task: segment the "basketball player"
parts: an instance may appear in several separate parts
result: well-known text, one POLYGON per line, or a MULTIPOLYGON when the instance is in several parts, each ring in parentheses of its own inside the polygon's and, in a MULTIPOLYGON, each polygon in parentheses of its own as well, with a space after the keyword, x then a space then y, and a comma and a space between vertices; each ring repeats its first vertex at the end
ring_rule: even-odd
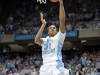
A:
POLYGON ((69 75, 69 70, 65 69, 63 64, 62 61, 62 56, 61 51, 65 37, 66 32, 65 29, 65 12, 63 4, 63 1, 61 0, 59 0, 59 4, 60 6, 59 11, 59 15, 60 25, 58 33, 57 30, 55 26, 53 25, 50 26, 48 30, 48 35, 50 35, 45 38, 41 38, 43 31, 46 25, 46 22, 44 18, 43 20, 43 15, 44 14, 40 13, 40 17, 41 19, 42 25, 35 38, 35 43, 36 43, 42 46, 42 52, 43 64, 40 69, 40 75, 69 75))

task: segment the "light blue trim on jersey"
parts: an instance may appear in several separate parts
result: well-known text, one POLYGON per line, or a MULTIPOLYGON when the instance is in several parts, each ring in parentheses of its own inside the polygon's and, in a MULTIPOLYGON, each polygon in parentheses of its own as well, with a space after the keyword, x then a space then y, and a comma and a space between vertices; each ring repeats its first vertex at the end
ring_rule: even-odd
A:
POLYGON ((57 54, 57 60, 56 61, 58 65, 56 67, 62 74, 65 70, 62 64, 62 54, 61 50, 63 45, 60 41, 58 41, 57 54))
POLYGON ((55 52, 55 49, 50 49, 52 50, 46 50, 42 51, 42 54, 49 54, 55 52))
POLYGON ((62 55, 61 50, 63 45, 62 44, 59 40, 58 42, 57 51, 57 60, 62 61, 62 55))
POLYGON ((58 65, 55 67, 62 73, 64 73, 65 69, 63 66, 61 61, 58 60, 56 61, 58 65))

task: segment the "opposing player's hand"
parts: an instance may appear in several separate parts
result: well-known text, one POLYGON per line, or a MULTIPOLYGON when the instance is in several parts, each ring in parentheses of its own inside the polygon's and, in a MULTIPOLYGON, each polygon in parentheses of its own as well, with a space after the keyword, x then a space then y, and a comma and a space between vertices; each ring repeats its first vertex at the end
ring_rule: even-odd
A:
POLYGON ((46 25, 46 22, 44 18, 43 20, 43 15, 44 14, 40 13, 40 17, 42 24, 46 25))

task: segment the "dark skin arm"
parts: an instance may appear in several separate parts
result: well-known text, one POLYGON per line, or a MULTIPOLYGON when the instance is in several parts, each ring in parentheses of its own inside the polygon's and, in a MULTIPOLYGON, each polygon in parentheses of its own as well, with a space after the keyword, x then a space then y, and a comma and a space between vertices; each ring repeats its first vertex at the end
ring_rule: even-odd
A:
POLYGON ((63 4, 63 0, 59 0, 59 7, 60 5, 59 10, 59 15, 60 25, 60 29, 63 34, 65 31, 65 18, 66 14, 65 16, 65 10, 63 4))
POLYGON ((43 19, 43 15, 44 14, 40 13, 40 17, 42 24, 42 25, 35 38, 35 43, 39 45, 40 45, 44 42, 43 41, 41 38, 43 31, 45 27, 46 23, 45 19, 43 19))

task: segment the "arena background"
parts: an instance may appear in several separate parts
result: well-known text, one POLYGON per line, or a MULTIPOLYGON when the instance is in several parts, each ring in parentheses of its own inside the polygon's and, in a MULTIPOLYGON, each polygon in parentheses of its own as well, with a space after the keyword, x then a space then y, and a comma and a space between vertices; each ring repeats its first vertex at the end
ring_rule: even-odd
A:
MULTIPOLYGON (((47 4, 41 4, 36 2, 38 1, 34 0, 0 0, 0 50, 1 54, 6 54, 2 52, 4 51, 2 50, 6 50, 6 53, 14 54, 12 53, 18 54, 24 57, 26 53, 27 54, 32 55, 32 54, 37 53, 41 53, 41 47, 38 45, 34 43, 34 40, 35 36, 41 25, 39 14, 41 12, 43 12, 47 22, 47 25, 45 29, 42 37, 46 37, 47 33, 47 27, 52 24, 55 24, 58 28, 59 18, 58 19, 59 12, 58 14, 59 8, 58 3, 53 3, 48 0, 47 0, 47 4)), ((66 57, 66 59, 69 59, 75 56, 74 52, 80 54, 80 57, 84 52, 84 51, 93 53, 95 51, 100 51, 100 4, 99 6, 100 2, 99 0, 94 1, 96 0, 64 0, 64 4, 66 13, 66 37, 62 50, 63 53, 66 57)), ((100 71, 100 68, 99 69, 100 71)))
MULTIPOLYGON (((29 11, 32 15, 32 12, 38 13, 38 16, 37 14, 35 15, 39 17, 39 12, 44 12, 45 14, 45 12, 48 14, 48 16, 46 16, 47 20, 48 20, 49 14, 50 16, 51 18, 54 14, 58 15, 58 3, 54 3, 53 3, 48 0, 47 0, 47 4, 38 4, 40 3, 35 0, 29 0, 31 1, 25 0, 13 0, 15 1, 11 0, 5 0, 0 2, 1 4, 2 10, 0 16, 0 20, 1 26, 2 24, 4 28, 8 23, 8 19, 10 16, 11 15, 12 15, 14 19, 12 23, 13 25, 18 22, 15 21, 19 18, 20 18, 20 16, 16 17, 15 16, 17 15, 14 15, 15 10, 19 10, 22 13, 24 13, 20 15, 23 15, 24 14, 25 15, 24 9, 22 12, 19 8, 21 7, 23 10, 24 6, 26 9, 25 11, 27 12, 29 11), (54 9, 56 11, 51 13, 53 14, 51 16, 49 13, 47 12, 46 11, 48 7, 49 8, 51 5, 55 5, 56 4, 56 5, 52 10, 54 9), (26 3, 26 6, 23 4, 26 3)), ((74 36, 74 30, 72 29, 73 32, 70 31, 67 35, 63 48, 65 51, 68 48, 73 48, 74 46, 78 46, 80 48, 87 46, 94 46, 98 45, 99 47, 100 43, 99 44, 100 40, 99 42, 100 38, 99 40, 100 36, 100 29, 98 28, 94 28, 96 27, 89 29, 82 29, 77 30, 77 32, 74 36), (83 41, 86 40, 86 42, 82 43, 82 41, 83 41)), ((7 45, 12 48, 12 44, 14 48, 14 44, 17 44, 15 45, 16 47, 18 43, 19 46, 21 43, 21 47, 25 46, 23 45, 28 46, 27 44, 32 43, 35 45, 34 42, 34 38, 32 39, 21 41, 23 40, 18 41, 14 40, 14 38, 16 34, 8 35, 8 32, 7 34, 5 33, 6 36, 2 36, 2 32, 1 34, 1 38, 0 36, 1 42, 0 44, 4 46, 5 45, 7 45)), ((95 15, 92 15, 94 16, 88 21, 88 20, 84 21, 85 19, 79 21, 75 21, 75 22, 72 20, 73 23, 77 23, 77 25, 82 25, 82 23, 86 23, 86 21, 87 21, 90 23, 94 24, 98 21, 95 21, 95 17, 96 19, 95 15)), ((73 10, 69 11, 70 7, 67 10, 66 8, 68 3, 69 3, 72 1, 64 0, 65 9, 66 11, 67 17, 68 19, 68 14, 71 12, 76 12, 74 9, 70 8, 73 10)), ((74 6, 76 2, 77 5, 78 1, 77 0, 73 0, 75 1, 71 0, 73 1, 73 6, 74 6)), ((41 25, 41 23, 37 26, 34 22, 33 26, 36 27, 34 26, 40 27, 41 25)), ((75 7, 79 9, 77 9, 76 10, 81 9, 82 6, 81 5, 80 3, 80 5, 81 7, 79 8, 78 7, 79 5, 78 5, 75 7)), ((71 20, 68 21, 67 19, 66 24, 67 26, 68 22, 69 24, 71 20)), ((97 5, 96 4, 96 9, 98 9, 99 10, 99 6, 97 5)), ((85 12, 81 12, 84 13, 88 13, 89 10, 85 12)), ((13 47, 13 51, 17 51, 19 50, 15 50, 13 47)), ((95 9, 92 10, 94 10, 93 13, 94 14, 95 10, 95 9)), ((85 4, 85 0, 83 1, 85 4)), ((93 3, 89 3, 87 4, 91 4, 93 3)), ((98 11, 99 14, 100 11, 98 11)), ((78 0, 80 1, 82 0, 78 0)), ((9 34, 11 34, 10 32, 9 34)), ((25 51, 24 49, 23 51, 25 51)))

